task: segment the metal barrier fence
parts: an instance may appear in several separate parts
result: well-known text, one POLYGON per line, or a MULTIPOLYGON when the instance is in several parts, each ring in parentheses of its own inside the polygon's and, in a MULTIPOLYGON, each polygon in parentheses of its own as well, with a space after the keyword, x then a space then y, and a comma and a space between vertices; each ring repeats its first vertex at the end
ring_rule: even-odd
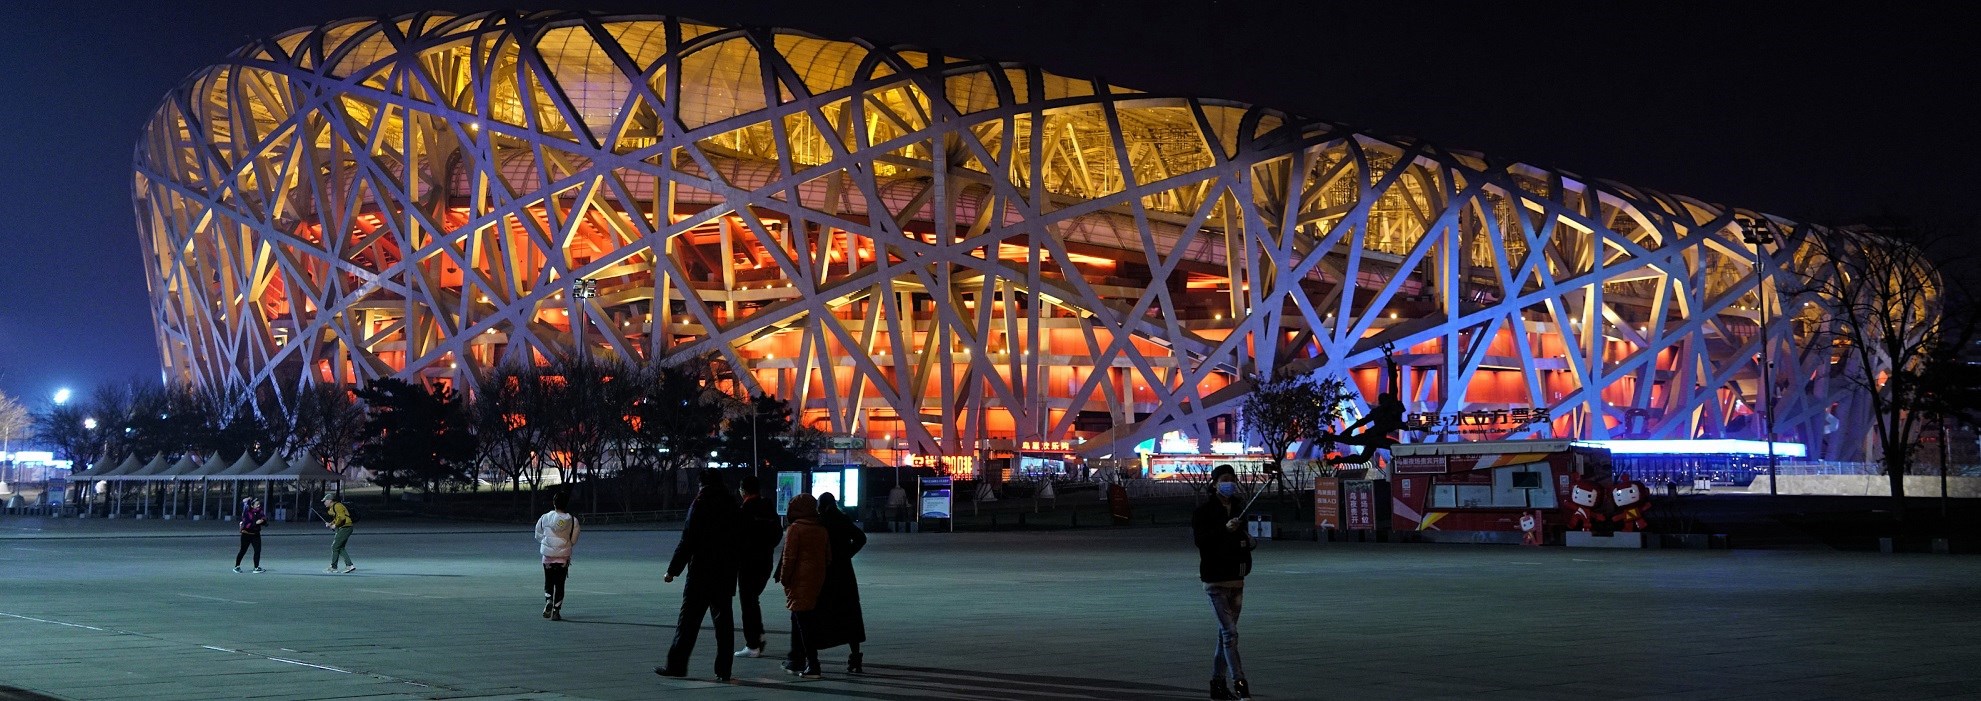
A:
MULTIPOLYGON (((1873 462, 1810 461, 1779 462, 1776 473, 1785 475, 1885 475, 1883 463, 1873 462)), ((1981 477, 1981 465, 1954 465, 1947 472, 1948 476, 1981 477)), ((1937 465, 1913 465, 1906 474, 1912 476, 1938 476, 1941 472, 1937 465)))

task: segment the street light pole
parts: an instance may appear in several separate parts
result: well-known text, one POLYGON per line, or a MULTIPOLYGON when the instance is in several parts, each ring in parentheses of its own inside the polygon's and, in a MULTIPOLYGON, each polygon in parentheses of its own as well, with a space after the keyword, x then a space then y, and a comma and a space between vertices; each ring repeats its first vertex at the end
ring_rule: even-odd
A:
POLYGON ((1766 219, 1754 219, 1744 228, 1743 241, 1755 246, 1756 256, 1757 296, 1760 314, 1760 357, 1764 428, 1766 435, 1769 484, 1770 496, 1778 495, 1778 460, 1775 447, 1776 438, 1771 357, 1769 353, 1770 341, 1770 324, 1766 270, 1767 255, 1762 247, 1775 244, 1772 226, 1766 219))

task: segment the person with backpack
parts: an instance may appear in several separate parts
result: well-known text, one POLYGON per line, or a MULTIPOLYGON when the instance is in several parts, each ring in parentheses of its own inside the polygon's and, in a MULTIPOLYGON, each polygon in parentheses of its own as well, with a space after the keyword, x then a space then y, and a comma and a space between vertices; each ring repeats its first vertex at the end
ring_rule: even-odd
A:
POLYGON ((1192 515, 1192 528, 1195 544, 1200 554, 1200 577, 1218 623, 1218 641, 1214 651, 1210 698, 1250 700, 1249 684, 1240 661, 1237 626, 1243 602, 1244 581, 1252 566, 1251 551, 1256 545, 1243 528, 1243 504, 1239 501, 1235 471, 1231 465, 1218 465, 1212 472, 1212 490, 1208 498, 1192 515))
POLYGON ((242 559, 251 546, 253 550, 253 573, 261 573, 265 571, 260 564, 262 549, 261 531, 268 521, 258 499, 251 497, 242 499, 241 515, 238 520, 240 535, 240 545, 232 571, 240 574, 242 559))
POLYGON ((328 515, 326 526, 334 531, 331 562, 325 573, 337 573, 340 557, 345 566, 341 573, 351 573, 357 570, 347 551, 347 544, 354 528, 354 521, 348 509, 335 493, 326 493, 321 501, 328 515))
POLYGON ((740 512, 738 547, 738 592, 745 646, 734 655, 746 658, 760 658, 767 645, 760 598, 768 583, 772 572, 774 554, 784 532, 771 501, 762 497, 760 481, 755 475, 742 477, 739 489, 742 496, 740 512))
POLYGON ((541 516, 534 529, 535 538, 540 545, 544 575, 544 588, 545 604, 542 616, 555 621, 561 621, 561 611, 572 553, 580 533, 579 520, 568 511, 569 493, 561 490, 553 495, 552 510, 541 516))

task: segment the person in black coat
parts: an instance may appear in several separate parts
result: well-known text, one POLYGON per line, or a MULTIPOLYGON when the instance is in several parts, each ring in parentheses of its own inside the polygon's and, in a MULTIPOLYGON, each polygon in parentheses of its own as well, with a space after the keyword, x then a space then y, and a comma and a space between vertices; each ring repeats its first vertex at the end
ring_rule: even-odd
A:
POLYGON ((1239 499, 1235 471, 1230 465, 1219 465, 1212 473, 1212 491, 1207 500, 1192 514, 1193 537, 1200 556, 1200 577, 1219 626, 1218 642, 1214 654, 1210 696, 1214 699, 1250 699, 1249 686, 1239 657, 1237 623, 1243 605, 1244 581, 1252 566, 1251 551, 1256 545, 1243 528, 1243 504, 1239 499))
POLYGON ((701 489, 689 509, 687 520, 663 581, 670 583, 686 569, 687 578, 675 634, 664 666, 655 668, 656 675, 684 678, 688 660, 698 637, 704 613, 712 618, 718 644, 715 671, 717 681, 728 681, 732 673, 734 632, 731 602, 737 588, 738 571, 736 533, 740 516, 735 502, 716 471, 706 470, 700 474, 701 489))
POLYGON ((814 649, 832 648, 843 644, 849 646, 848 673, 863 673, 863 657, 859 646, 866 640, 857 577, 851 560, 866 544, 867 538, 862 529, 839 509, 834 495, 827 493, 820 498, 820 520, 827 532, 831 554, 819 600, 816 616, 821 630, 815 637, 814 649))
POLYGON ((745 645, 735 656, 750 658, 760 657, 766 645, 765 629, 760 604, 760 597, 771 577, 776 549, 783 537, 783 529, 773 504, 760 493, 760 482, 756 476, 750 475, 741 479, 740 490, 742 497, 738 537, 738 591, 745 645))

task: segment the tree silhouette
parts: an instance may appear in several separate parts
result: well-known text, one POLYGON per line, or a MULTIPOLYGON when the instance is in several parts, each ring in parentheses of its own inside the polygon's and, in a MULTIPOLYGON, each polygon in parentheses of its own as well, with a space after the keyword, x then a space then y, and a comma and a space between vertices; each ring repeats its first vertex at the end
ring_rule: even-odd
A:
POLYGON ((476 440, 468 425, 467 415, 453 392, 444 388, 419 386, 394 378, 377 379, 357 394, 365 401, 369 418, 365 427, 370 436, 358 452, 358 462, 372 472, 373 482, 381 486, 387 499, 394 486, 420 485, 429 499, 443 484, 471 479, 476 440))

